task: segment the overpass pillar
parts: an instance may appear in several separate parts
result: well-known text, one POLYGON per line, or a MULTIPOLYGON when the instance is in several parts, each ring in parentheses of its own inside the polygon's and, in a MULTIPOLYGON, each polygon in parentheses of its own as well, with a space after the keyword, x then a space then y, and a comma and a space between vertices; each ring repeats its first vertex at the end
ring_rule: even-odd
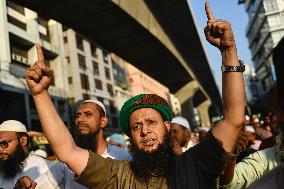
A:
POLYGON ((200 104, 197 108, 199 113, 201 122, 201 126, 208 127, 210 127, 211 123, 210 124, 209 109, 211 105, 211 101, 208 99, 206 100, 200 104))
POLYGON ((176 92, 175 96, 179 99, 181 106, 182 112, 182 116, 186 118, 189 122, 191 126, 192 129, 198 126, 198 125, 195 119, 195 114, 194 110, 195 108, 193 102, 193 97, 197 90, 199 89, 198 84, 196 81, 192 81, 188 83, 176 92))

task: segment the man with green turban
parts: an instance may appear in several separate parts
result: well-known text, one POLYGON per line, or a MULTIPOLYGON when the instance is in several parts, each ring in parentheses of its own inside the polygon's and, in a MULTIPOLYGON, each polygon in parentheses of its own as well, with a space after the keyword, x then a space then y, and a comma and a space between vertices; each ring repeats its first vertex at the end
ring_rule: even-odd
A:
POLYGON ((121 110, 120 115, 120 126, 123 131, 128 135, 129 135, 129 122, 128 124, 129 118, 131 113, 139 109, 144 108, 151 108, 159 112, 164 120, 165 121, 171 121, 171 110, 166 100, 157 95, 153 94, 141 94, 132 98, 125 102, 121 110))
POLYGON ((121 126, 124 131, 130 138, 131 145, 130 150, 132 157, 132 161, 122 161, 110 159, 104 159, 99 155, 76 146, 67 128, 58 115, 48 93, 48 87, 51 83, 52 75, 49 69, 44 64, 44 60, 41 48, 37 45, 39 57, 37 63, 30 68, 26 75, 26 80, 34 100, 39 116, 43 130, 48 140, 59 160, 67 164, 70 169, 79 176, 76 181, 92 189, 96 188, 109 189, 142 189, 146 188, 161 189, 173 188, 180 189, 186 188, 193 189, 198 189, 200 188, 209 189, 217 187, 217 179, 222 172, 226 161, 229 157, 244 121, 244 86, 242 74, 243 68, 239 63, 237 55, 237 51, 232 30, 230 25, 227 21, 215 19, 207 3, 205 7, 208 20, 205 30, 206 39, 220 50, 222 57, 223 87, 223 120, 219 121, 215 126, 207 135, 204 140, 197 145, 191 148, 179 156, 173 154, 169 134, 171 115, 167 101, 157 95, 151 94, 145 94, 136 96, 127 101, 122 108, 120 120, 121 126))

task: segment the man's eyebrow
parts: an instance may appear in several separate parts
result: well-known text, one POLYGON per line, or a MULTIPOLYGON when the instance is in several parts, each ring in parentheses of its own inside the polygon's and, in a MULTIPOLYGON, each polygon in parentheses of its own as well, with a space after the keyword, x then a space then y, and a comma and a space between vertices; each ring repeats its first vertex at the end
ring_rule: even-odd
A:
POLYGON ((149 120, 153 121, 157 120, 153 117, 149 117, 144 120, 149 120))
POLYGON ((141 121, 137 121, 131 124, 132 125, 139 124, 143 123, 141 121))
POLYGON ((5 142, 10 139, 5 138, 7 139, 3 138, 5 139, 0 139, 0 144, 1 142, 5 142))
POLYGON ((85 110, 87 111, 83 111, 83 113, 89 113, 93 114, 93 112, 89 110, 85 110))

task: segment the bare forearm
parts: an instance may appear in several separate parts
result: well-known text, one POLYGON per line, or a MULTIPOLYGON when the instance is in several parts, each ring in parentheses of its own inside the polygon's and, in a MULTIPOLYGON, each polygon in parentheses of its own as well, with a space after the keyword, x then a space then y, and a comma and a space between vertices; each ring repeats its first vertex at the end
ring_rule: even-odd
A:
POLYGON ((70 150, 75 150, 76 146, 71 135, 68 130, 64 123, 58 114, 56 110, 48 93, 49 92, 44 92, 40 94, 33 97, 37 110, 43 130, 49 142, 56 154, 58 158, 62 161, 64 161, 64 154, 65 156, 69 154, 70 154, 70 150))
MULTIPOLYGON (((222 91, 224 119, 216 125, 213 130, 213 135, 223 142, 223 147, 226 151, 231 152, 234 146, 240 130, 242 128, 244 119, 244 87, 243 77, 241 72, 229 72, 227 73, 223 73, 222 78, 223 78, 222 91)), ((239 66, 237 51, 236 47, 233 47, 223 52, 222 53, 222 64, 229 66, 239 66)))
MULTIPOLYGON (((227 73, 223 73, 222 80, 223 78, 222 91, 223 104, 224 114, 224 120, 237 127, 242 126, 244 118, 244 105, 245 107, 244 85, 243 76, 241 72, 231 72, 227 73)), ((231 48, 226 50, 222 52, 222 64, 226 66, 239 66, 239 62, 237 54, 237 50, 235 46, 231 48)))

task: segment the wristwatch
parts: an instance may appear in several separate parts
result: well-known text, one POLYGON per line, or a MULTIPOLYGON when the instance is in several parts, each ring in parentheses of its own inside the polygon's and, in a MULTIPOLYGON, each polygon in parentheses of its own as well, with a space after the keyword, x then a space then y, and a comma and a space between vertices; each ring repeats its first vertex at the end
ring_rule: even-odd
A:
POLYGON ((237 66, 230 66, 222 65, 221 67, 221 71, 224 72, 244 72, 245 70, 245 66, 243 61, 241 60, 239 60, 239 64, 241 65, 237 66))

